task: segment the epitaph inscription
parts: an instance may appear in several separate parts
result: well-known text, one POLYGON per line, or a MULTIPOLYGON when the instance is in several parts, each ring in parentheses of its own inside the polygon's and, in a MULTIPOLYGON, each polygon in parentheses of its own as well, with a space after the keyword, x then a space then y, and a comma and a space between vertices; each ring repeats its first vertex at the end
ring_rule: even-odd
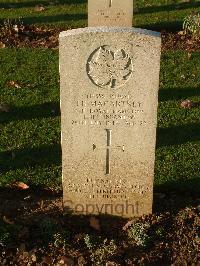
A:
POLYGON ((100 87, 105 88, 111 88, 115 89, 122 86, 127 82, 130 77, 132 73, 133 69, 132 61, 128 54, 122 49, 116 50, 117 51, 112 50, 109 46, 102 46, 95 50, 90 56, 87 63, 87 72, 89 77, 94 84, 100 87))

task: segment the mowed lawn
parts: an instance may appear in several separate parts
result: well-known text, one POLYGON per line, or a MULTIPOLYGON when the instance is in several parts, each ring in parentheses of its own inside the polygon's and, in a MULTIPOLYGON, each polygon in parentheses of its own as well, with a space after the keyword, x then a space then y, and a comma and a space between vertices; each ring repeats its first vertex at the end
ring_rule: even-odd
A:
MULTIPOLYGON (((25 49, 5 48, 0 50, 0 185, 4 186, 16 181, 22 181, 32 186, 61 188, 61 162, 60 129, 58 51, 47 49, 25 49)), ((198 106, 190 110, 186 110, 180 107, 181 100, 189 99, 200 103, 200 52, 193 52, 190 57, 186 51, 172 51, 162 53, 160 83, 156 160, 155 179, 155 189, 160 191, 173 190, 200 192, 200 168, 200 145, 199 136, 200 110, 198 106)), ((0 23, 17 22, 33 24, 48 27, 55 27, 65 29, 87 26, 87 0, 38 0, 34 1, 30 0, 0 0, 0 23), (37 5, 42 5, 45 9, 38 12, 37 5)), ((194 11, 200 11, 200 1, 164 0, 137 0, 135 6, 133 21, 133 26, 156 30, 181 30, 184 18, 194 11)))
MULTIPOLYGON (((22 181, 32 186, 37 185, 46 188, 50 187, 61 188, 61 163, 60 130, 59 91, 58 51, 47 49, 22 49, 6 48, 0 50, 0 103, 7 104, 10 108, 9 112, 0 112, 0 185, 4 186, 16 181, 22 181), (19 86, 15 87, 11 81, 16 82, 19 86)), ((200 189, 199 175, 200 155, 199 127, 200 113, 199 107, 186 110, 180 107, 180 101, 187 98, 200 103, 200 52, 193 52, 191 58, 187 52, 179 51, 163 53, 161 63, 160 87, 159 100, 157 146, 156 154, 155 189, 160 190, 192 191, 198 193, 200 189)))

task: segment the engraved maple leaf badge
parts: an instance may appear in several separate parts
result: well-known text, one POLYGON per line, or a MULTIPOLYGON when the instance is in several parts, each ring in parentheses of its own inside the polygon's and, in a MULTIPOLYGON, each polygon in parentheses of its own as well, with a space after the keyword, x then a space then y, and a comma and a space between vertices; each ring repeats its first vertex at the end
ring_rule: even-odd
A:
POLYGON ((122 49, 118 50, 114 52, 112 51, 106 47, 101 47, 93 54, 88 63, 88 74, 93 83, 97 85, 97 86, 109 88, 116 88, 121 86, 125 84, 129 78, 132 72, 132 61, 131 59, 126 52, 122 49))

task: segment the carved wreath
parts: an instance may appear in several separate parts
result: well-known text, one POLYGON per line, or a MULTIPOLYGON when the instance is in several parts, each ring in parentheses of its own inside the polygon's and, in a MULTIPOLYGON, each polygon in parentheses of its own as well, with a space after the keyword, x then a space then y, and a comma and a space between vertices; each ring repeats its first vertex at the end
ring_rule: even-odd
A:
POLYGON ((132 61, 128 54, 122 49, 118 50, 114 52, 110 50, 107 46, 103 46, 94 51, 90 57, 87 63, 87 72, 89 77, 94 84, 100 87, 107 88, 116 88, 121 86, 125 84, 130 77, 132 73, 132 61))

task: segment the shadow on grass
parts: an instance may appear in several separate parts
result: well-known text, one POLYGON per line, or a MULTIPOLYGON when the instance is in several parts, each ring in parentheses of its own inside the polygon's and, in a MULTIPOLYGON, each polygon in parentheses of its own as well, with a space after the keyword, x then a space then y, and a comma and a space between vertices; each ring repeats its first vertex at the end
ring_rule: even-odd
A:
MULTIPOLYGON (((0 187, 0 198, 4 197, 8 199, 8 200, 12 200, 15 198, 22 200, 26 197, 31 194, 35 195, 37 198, 40 197, 44 199, 44 198, 48 198, 55 199, 58 197, 62 197, 63 193, 62 194, 62 190, 54 190, 42 187, 37 185, 31 184, 32 185, 28 188, 30 189, 21 190, 18 188, 13 186, 9 187, 0 187)), ((6 206, 5 207, 6 209, 6 206)))
MULTIPOLYGON (((25 24, 31 24, 50 23, 63 22, 72 21, 86 20, 87 18, 87 14, 69 14, 65 13, 67 14, 63 14, 52 16, 44 16, 26 17, 21 17, 20 20, 21 21, 25 24)), ((1 24, 8 19, 6 18, 1 18, 0 21, 1 24)))
POLYGON ((174 100, 182 100, 187 99, 193 96, 200 96, 200 92, 199 88, 194 88, 190 87, 184 88, 176 88, 171 87, 173 88, 161 89, 159 91, 159 101, 163 101, 174 100))
POLYGON ((198 178, 198 173, 195 173, 194 176, 197 176, 193 178, 188 180, 186 179, 181 180, 177 181, 178 180, 170 181, 166 181, 164 184, 160 185, 155 185, 154 190, 155 194, 157 192, 170 193, 172 194, 177 193, 177 195, 179 191, 180 195, 183 194, 187 196, 193 196, 195 197, 199 195, 200 191, 200 178, 198 178))
POLYGON ((34 7, 38 5, 45 5, 43 6, 47 5, 47 2, 45 1, 38 1, 40 2, 32 1, 28 1, 26 2, 14 2, 0 3, 0 8, 6 9, 10 9, 25 8, 34 7))
POLYGON ((34 119, 53 117, 61 116, 60 115, 60 107, 59 102, 49 102, 45 103, 31 106, 18 107, 14 107, 7 113, 1 113, 0 116, 0 123, 7 123, 13 121, 27 120, 34 119))
POLYGON ((37 148, 29 148, 25 149, 8 151, 0 153, 0 173, 2 174, 7 172, 11 170, 24 169, 31 167, 39 167, 37 166, 44 167, 55 165, 60 166, 61 164, 61 148, 60 144, 56 144, 51 146, 45 145, 41 146, 37 148))
POLYGON ((76 4, 80 4, 88 2, 85 0, 58 0, 54 1, 54 0, 48 2, 46 1, 42 1, 42 0, 37 2, 35 1, 18 2, 0 3, 0 8, 8 9, 23 8, 29 8, 34 7, 38 5, 49 6, 67 5, 76 4), (48 3, 51 2, 52 4, 48 3))
POLYGON ((199 204, 200 184, 200 177, 196 177, 188 180, 184 180, 168 181, 161 185, 158 185, 154 187, 154 192, 153 211, 156 212, 169 211, 173 211, 175 212, 183 208, 188 207, 194 207, 198 205, 199 204), (166 197, 162 198, 159 197, 159 196, 161 192, 166 197))
MULTIPOLYGON (((35 148, 31 148, 1 152, 0 155, 0 170, 2 174, 11 170, 21 169, 30 167, 39 166, 61 165, 61 149, 60 144, 56 144, 51 146, 45 145, 35 148)), ((200 124, 195 123, 193 124, 180 126, 167 128, 158 128, 157 133, 157 148, 159 147, 184 144, 188 142, 197 141, 199 140, 200 124)))
POLYGON ((200 7, 200 3, 195 1, 189 1, 191 2, 179 3, 167 5, 157 6, 152 6, 141 8, 139 9, 139 13, 143 14, 146 13, 162 12, 167 11, 181 10, 184 9, 195 8, 200 7))
POLYGON ((174 32, 179 30, 183 28, 182 27, 183 22, 181 21, 163 21, 165 22, 160 22, 152 24, 138 24, 137 27, 138 27, 149 30, 159 31, 159 32, 163 30, 174 32))
POLYGON ((50 23, 70 21, 74 21, 85 20, 87 19, 87 15, 85 14, 59 14, 61 15, 51 16, 33 17, 22 18, 22 21, 26 24, 46 23, 50 23))
POLYGON ((167 146, 184 144, 185 143, 194 141, 198 141, 200 139, 199 135, 200 129, 200 124, 196 123, 192 124, 185 125, 172 127, 166 128, 158 128, 157 131, 157 147, 167 146))

